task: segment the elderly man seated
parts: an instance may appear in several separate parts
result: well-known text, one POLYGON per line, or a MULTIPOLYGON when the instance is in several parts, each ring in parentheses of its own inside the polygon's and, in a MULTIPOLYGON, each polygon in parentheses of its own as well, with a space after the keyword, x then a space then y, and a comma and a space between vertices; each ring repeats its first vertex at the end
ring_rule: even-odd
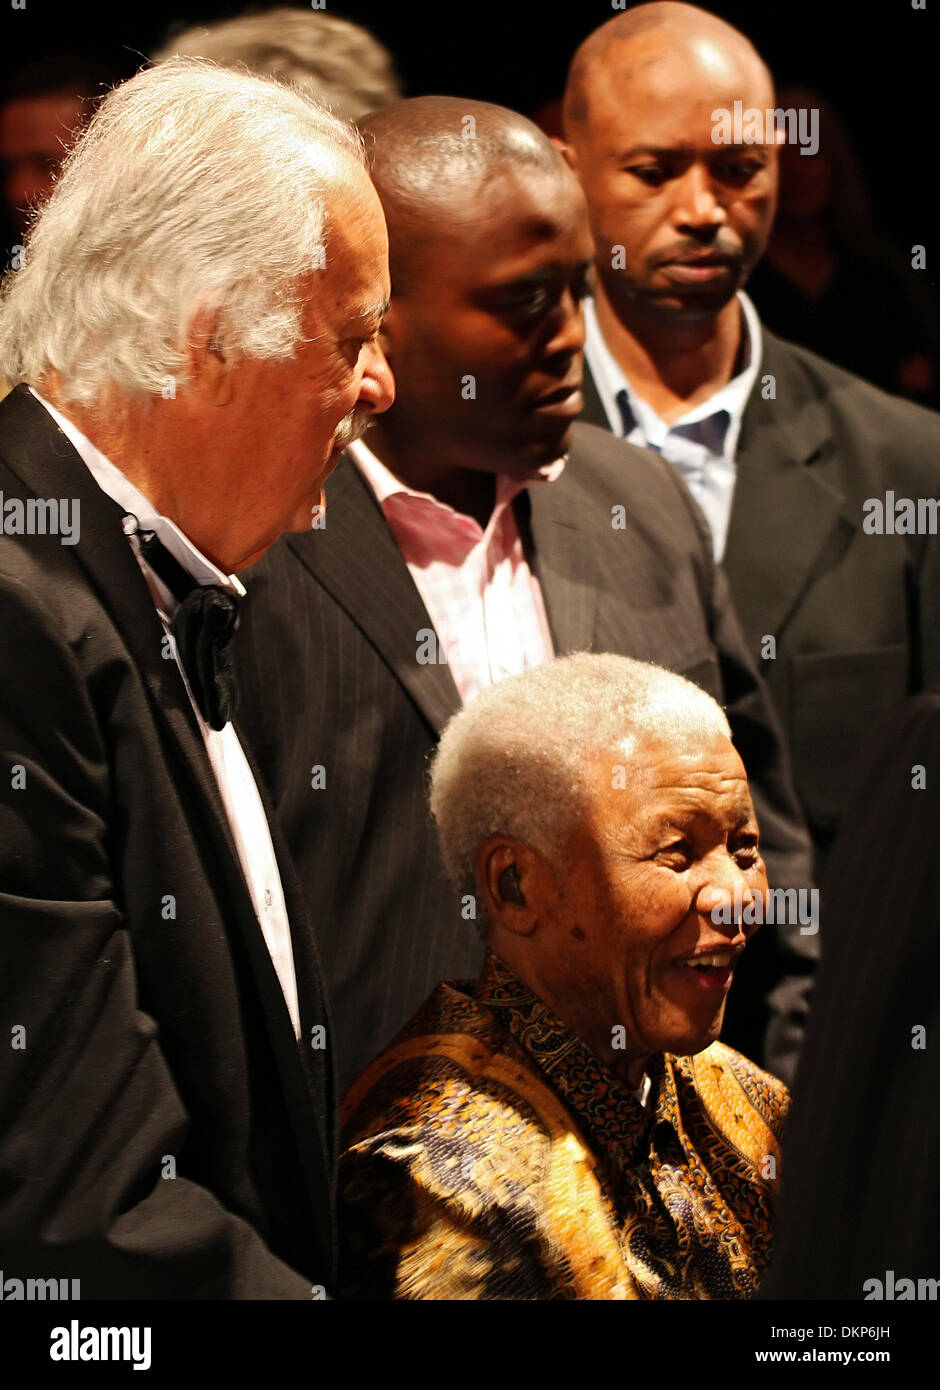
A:
POLYGON ((343 1285, 354 1298, 525 1299, 746 1298, 754 1293, 769 1259, 780 1140, 789 1097, 783 1084, 717 1041, 733 972, 751 930, 741 919, 767 884, 746 775, 720 707, 701 689, 664 669, 618 656, 580 653, 526 672, 486 690, 448 724, 432 767, 431 801, 445 866, 487 938, 488 954, 477 984, 444 983, 348 1092, 341 1177, 343 1285))

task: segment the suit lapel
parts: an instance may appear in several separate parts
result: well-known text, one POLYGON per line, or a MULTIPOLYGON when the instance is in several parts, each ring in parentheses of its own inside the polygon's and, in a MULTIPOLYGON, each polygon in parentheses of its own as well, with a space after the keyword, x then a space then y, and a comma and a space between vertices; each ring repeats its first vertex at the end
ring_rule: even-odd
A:
POLYGON ((812 394, 784 345, 765 330, 761 375, 774 377, 776 398, 764 401, 759 379, 746 407, 737 455, 737 478, 724 563, 742 625, 752 649, 764 634, 778 634, 808 585, 826 544, 844 545, 857 525, 846 505, 839 461, 824 403, 812 394))
MULTIPOLYGON (((592 648, 597 591, 596 576, 591 569, 591 544, 579 527, 578 520, 570 507, 568 489, 563 486, 564 476, 555 483, 533 485, 518 496, 514 504, 519 529, 542 591, 556 655, 592 648)), ((578 469, 574 450, 565 469, 578 469)))
POLYGON ((424 639, 417 634, 434 626, 375 497, 350 458, 344 457, 328 482, 326 527, 302 536, 290 536, 288 545, 367 637, 415 703, 435 734, 440 732, 447 721, 462 705, 447 662, 420 662, 416 659, 424 639))
POLYGON ((199 726, 174 659, 163 659, 164 630, 135 556, 120 527, 116 506, 98 487, 75 450, 40 403, 22 386, 3 404, 11 431, 3 452, 6 463, 32 493, 43 498, 67 494, 80 502, 80 538, 74 550, 98 597, 117 628, 143 680, 156 724, 161 731, 172 774, 205 809, 203 828, 215 854, 226 866, 225 884, 233 890, 224 895, 245 942, 295 1121, 302 1153, 308 1154, 308 1174, 312 1139, 307 1135, 310 1098, 283 994, 252 907, 228 821, 199 726))
POLYGON ((204 800, 208 802, 216 818, 227 827, 227 821, 195 715, 175 662, 165 658, 164 631, 138 563, 119 523, 120 509, 99 488, 74 449, 46 411, 23 386, 16 388, 6 404, 15 442, 6 444, 5 460, 30 491, 39 496, 57 496, 66 490, 80 502, 80 538, 74 552, 131 654, 150 697, 158 723, 169 736, 204 800))

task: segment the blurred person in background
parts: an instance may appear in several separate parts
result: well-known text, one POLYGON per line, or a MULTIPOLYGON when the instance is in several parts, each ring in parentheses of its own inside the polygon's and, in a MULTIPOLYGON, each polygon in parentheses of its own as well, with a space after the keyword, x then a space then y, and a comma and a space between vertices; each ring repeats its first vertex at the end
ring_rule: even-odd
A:
POLYGON ((390 52, 363 27, 325 12, 280 7, 185 29, 167 40, 153 56, 154 63, 175 55, 206 58, 225 66, 241 66, 252 72, 292 84, 345 119, 355 122, 367 113, 399 99, 402 95, 390 52))
MULTIPOLYGON (((0 96, 0 187, 2 194, 3 251, 0 260, 4 269, 22 264, 23 246, 30 220, 53 189, 59 168, 70 146, 90 118, 114 75, 95 60, 67 53, 49 55, 15 71, 0 96)), ((0 375, 0 399, 7 394, 10 385, 0 375)))
POLYGON ((932 406, 937 404, 935 305, 926 272, 915 272, 894 249, 876 237, 864 176, 845 127, 829 103, 816 92, 799 88, 779 89, 776 105, 784 109, 816 109, 819 113, 819 150, 813 154, 790 142, 779 146, 779 202, 766 250, 747 286, 763 321, 773 332, 845 367, 875 385, 932 406), (931 303, 922 310, 923 297, 931 295, 931 303))
POLYGON ((5 217, 21 239, 25 234, 31 218, 53 188, 60 165, 74 139, 86 125, 113 75, 92 59, 65 53, 46 57, 15 71, 0 97, 0 173, 5 217))

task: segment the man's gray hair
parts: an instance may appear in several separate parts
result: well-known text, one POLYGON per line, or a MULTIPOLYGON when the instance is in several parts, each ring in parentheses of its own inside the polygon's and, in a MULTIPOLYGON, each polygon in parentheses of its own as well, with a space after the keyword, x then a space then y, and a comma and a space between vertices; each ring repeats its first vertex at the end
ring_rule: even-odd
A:
POLYGON ((328 218, 323 198, 324 168, 340 153, 365 166, 360 136, 351 126, 305 97, 277 83, 193 59, 178 59, 142 72, 109 93, 65 163, 56 186, 27 238, 24 267, 8 272, 0 301, 0 372, 12 382, 37 383, 51 368, 61 373, 63 398, 92 406, 111 383, 128 395, 156 395, 186 380, 186 333, 197 305, 222 312, 226 347, 256 358, 290 357, 303 337, 303 279, 323 263, 328 218))
POLYGON ((596 758, 609 752, 612 766, 623 764, 628 782, 630 757, 648 739, 673 747, 701 734, 731 735, 724 711, 708 693, 681 676, 655 665, 616 655, 581 652, 561 658, 501 682, 485 690, 450 720, 443 732, 430 772, 430 800, 445 869, 461 894, 476 893, 474 862, 479 847, 492 835, 505 834, 551 857, 557 856, 565 836, 596 790, 596 758))
POLYGON ((204 26, 193 26, 171 39, 153 56, 156 63, 175 55, 207 58, 225 66, 242 66, 252 72, 289 83, 351 122, 402 97, 390 52, 369 32, 356 24, 324 12, 280 7, 262 13, 245 15, 204 26))

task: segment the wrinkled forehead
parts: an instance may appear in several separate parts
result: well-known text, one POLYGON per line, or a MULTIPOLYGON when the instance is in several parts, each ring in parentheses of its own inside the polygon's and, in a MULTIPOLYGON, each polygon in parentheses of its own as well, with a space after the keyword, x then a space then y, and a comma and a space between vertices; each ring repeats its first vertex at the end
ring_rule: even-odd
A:
POLYGON ((335 259, 341 252, 354 261, 376 242, 387 250, 387 232, 385 216, 378 194, 366 170, 349 155, 344 154, 331 166, 322 181, 322 199, 326 214, 326 237, 335 259))
POLYGON ((335 312, 345 316, 356 314, 365 322, 382 316, 390 294, 387 230, 381 204, 368 176, 353 160, 347 170, 324 191, 326 214, 325 241, 320 259, 305 280, 304 289, 310 313, 335 312))
POLYGON ((596 806, 602 817, 613 814, 618 820, 646 826, 691 815, 725 824, 743 822, 753 813, 745 766, 730 739, 722 731, 677 731, 661 737, 629 733, 608 749, 598 750, 592 767, 592 779, 597 791, 596 806))

